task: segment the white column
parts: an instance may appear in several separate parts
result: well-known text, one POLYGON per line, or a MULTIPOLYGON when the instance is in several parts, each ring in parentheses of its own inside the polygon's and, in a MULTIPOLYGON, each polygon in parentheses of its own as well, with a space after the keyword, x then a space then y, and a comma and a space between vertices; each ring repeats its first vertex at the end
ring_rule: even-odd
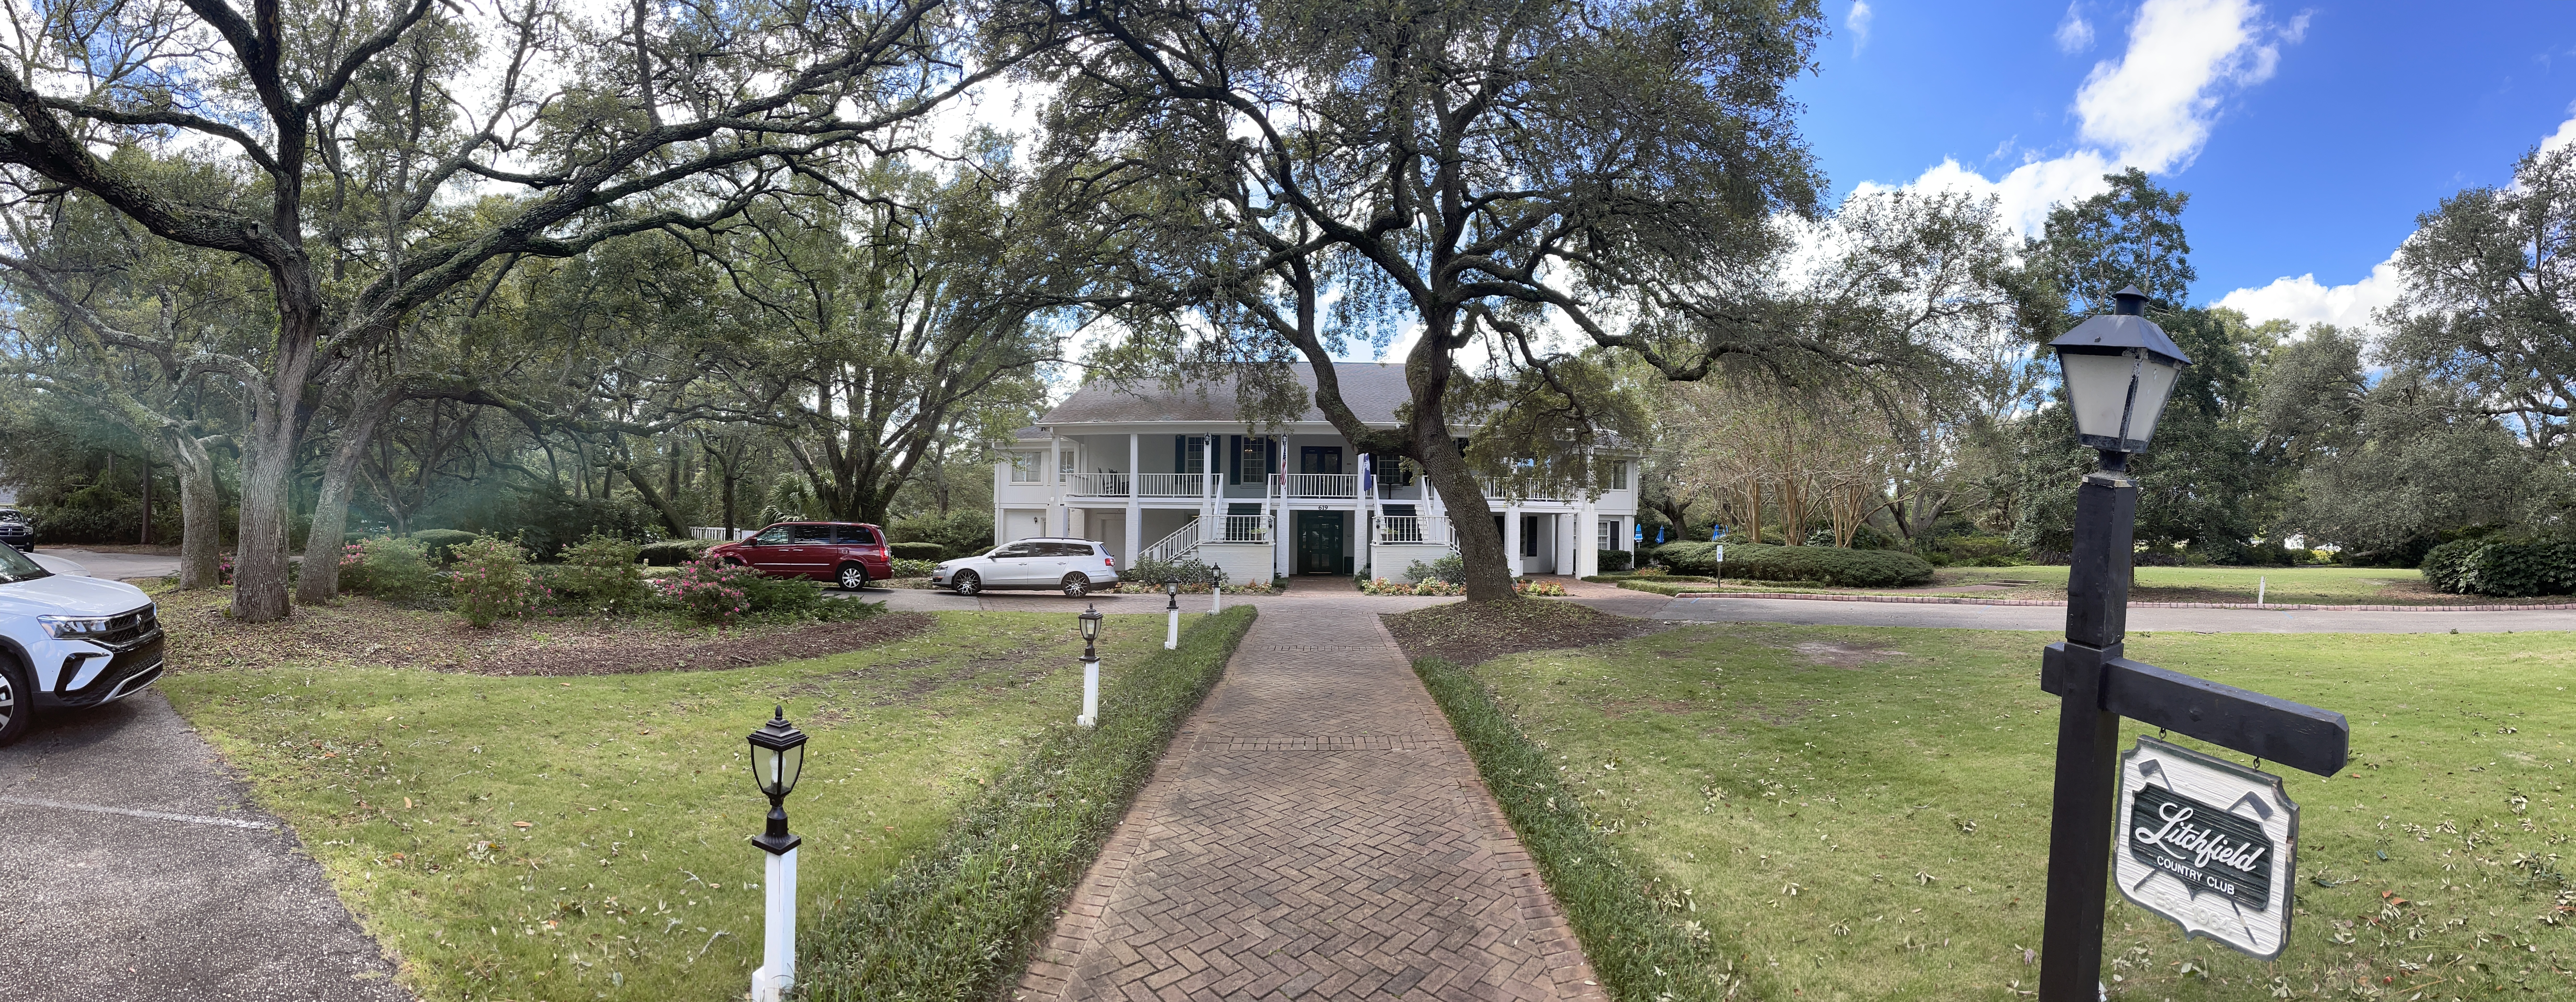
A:
POLYGON ((765 903, 764 964, 753 973, 752 996, 755 1002, 778 1002, 794 985, 796 849, 791 848, 784 853, 768 854, 765 871, 765 903))
MULTIPOLYGON (((1063 443, 1061 438, 1050 431, 1050 451, 1046 469, 1043 474, 1050 486, 1050 497, 1048 521, 1057 528, 1053 535, 1072 536, 1068 521, 1070 516, 1064 500, 1063 455, 1063 443)), ((1041 527, 1041 535, 1047 535, 1046 527, 1041 527)))
POLYGON ((1204 521, 1201 527, 1201 538, 1203 542, 1208 539, 1210 530, 1220 524, 1212 520, 1223 513, 1221 473, 1217 464, 1215 445, 1218 435, 1211 433, 1203 441, 1204 452, 1202 486, 1205 497, 1202 508, 1204 521))
POLYGON ((1136 432, 1129 435, 1127 495, 1125 510, 1126 566, 1132 568, 1138 561, 1144 544, 1139 493, 1141 435, 1136 432))
POLYGON ((1289 510, 1284 478, 1272 475, 1285 469, 1285 436, 1271 436, 1269 441, 1263 474, 1265 498, 1276 498, 1276 513, 1273 524, 1274 538, 1273 545, 1274 575, 1286 575, 1293 570, 1292 556, 1293 516, 1289 510))
POLYGON ((1504 512, 1504 528, 1503 537, 1508 572, 1516 577, 1522 573, 1521 542, 1521 520, 1519 507, 1515 504, 1507 506, 1504 512))

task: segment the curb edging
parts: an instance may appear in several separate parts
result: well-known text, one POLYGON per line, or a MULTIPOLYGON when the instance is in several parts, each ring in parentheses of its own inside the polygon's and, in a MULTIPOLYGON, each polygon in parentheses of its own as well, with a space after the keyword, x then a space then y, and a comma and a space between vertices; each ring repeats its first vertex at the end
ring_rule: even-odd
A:
MULTIPOLYGON (((2480 612, 2515 611, 2576 611, 2576 603, 2448 605, 2330 605, 2273 603, 2131 602, 2129 608, 2237 609, 2267 611, 2480 612)), ((1934 596, 1769 592, 1684 592, 1669 597, 1680 599, 1733 598, 1825 601, 2037 607, 2064 607, 2064 601, 2017 599, 1987 599, 1934 596)))

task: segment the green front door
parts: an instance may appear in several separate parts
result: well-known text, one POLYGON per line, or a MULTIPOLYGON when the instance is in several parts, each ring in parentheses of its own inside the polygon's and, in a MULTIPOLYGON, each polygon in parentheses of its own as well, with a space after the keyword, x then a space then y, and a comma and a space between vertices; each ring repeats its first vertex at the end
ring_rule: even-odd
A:
POLYGON ((1296 567, 1297 573, 1332 574, 1342 573, 1343 566, 1346 512, 1296 512, 1297 528, 1296 567))

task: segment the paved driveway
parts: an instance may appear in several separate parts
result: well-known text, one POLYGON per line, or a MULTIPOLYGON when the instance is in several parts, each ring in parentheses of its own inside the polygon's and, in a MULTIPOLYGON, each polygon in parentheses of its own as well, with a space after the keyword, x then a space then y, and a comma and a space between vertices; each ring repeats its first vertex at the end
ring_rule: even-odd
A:
MULTIPOLYGON (((1636 618, 1694 621, 2063 631, 2066 616, 2060 607, 1961 605, 1732 598, 1674 599, 1587 582, 1576 582, 1571 601, 1636 618)), ((2310 633, 2359 633, 2576 631, 2576 611, 2404 612, 2273 611, 2230 609, 2132 608, 2129 613, 2130 631, 2310 633)), ((1105 612, 1150 613, 1165 608, 1164 595, 1097 595, 1077 601, 1052 592, 989 592, 973 598, 919 589, 877 589, 862 593, 867 601, 885 600, 892 609, 915 611, 975 610, 1079 613, 1089 602, 1105 612)), ((1305 587, 1280 595, 1226 596, 1225 603, 1300 604, 1321 600, 1349 602, 1352 607, 1392 613, 1457 599, 1412 597, 1367 597, 1335 588, 1305 587)), ((1209 596, 1182 596, 1183 611, 1204 612, 1209 596)))
POLYGON ((292 833, 251 804, 246 790, 157 693, 148 692, 102 709, 41 720, 24 740, 0 751, 0 1000, 206 1000, 210 1002, 394 1002, 409 999, 375 942, 357 925, 292 833))
POLYGON ((179 570, 179 559, 175 556, 94 551, 73 547, 41 547, 37 553, 41 556, 67 559, 80 565, 89 576, 112 579, 156 578, 176 575, 179 570))

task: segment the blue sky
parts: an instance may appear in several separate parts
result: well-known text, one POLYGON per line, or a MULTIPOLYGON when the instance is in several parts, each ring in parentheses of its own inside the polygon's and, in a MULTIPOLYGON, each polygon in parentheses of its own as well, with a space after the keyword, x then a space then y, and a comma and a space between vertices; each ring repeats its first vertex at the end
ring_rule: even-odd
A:
POLYGON ((2261 318, 2359 323, 2397 291, 2393 274, 2379 267, 2414 228, 2414 217, 2464 187, 2506 183, 2513 160, 2542 141, 2576 141, 2576 4, 2531 2, 2463 4, 2251 3, 2240 0, 1945 4, 1825 0, 1835 33, 1819 46, 1820 71, 1797 85, 1804 129, 1837 197, 1860 186, 1937 185, 1997 193, 2008 217, 2032 226, 2049 203, 2095 192, 2102 171, 2133 163, 2193 197, 2184 221, 2192 242, 2196 301, 2225 301, 2261 318))

